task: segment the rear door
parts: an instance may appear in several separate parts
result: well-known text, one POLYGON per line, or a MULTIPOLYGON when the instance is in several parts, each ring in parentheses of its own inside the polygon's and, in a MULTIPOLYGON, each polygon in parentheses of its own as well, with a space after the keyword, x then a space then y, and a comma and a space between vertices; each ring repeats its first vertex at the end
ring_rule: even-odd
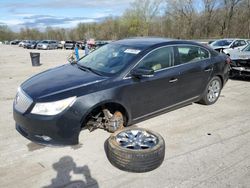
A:
POLYGON ((179 66, 179 80, 178 78, 179 85, 178 83, 180 93, 179 98, 180 102, 188 100, 194 98, 199 97, 203 92, 204 91, 209 79, 212 72, 212 66, 209 51, 199 46, 191 45, 179 45, 175 47, 175 66, 179 66))

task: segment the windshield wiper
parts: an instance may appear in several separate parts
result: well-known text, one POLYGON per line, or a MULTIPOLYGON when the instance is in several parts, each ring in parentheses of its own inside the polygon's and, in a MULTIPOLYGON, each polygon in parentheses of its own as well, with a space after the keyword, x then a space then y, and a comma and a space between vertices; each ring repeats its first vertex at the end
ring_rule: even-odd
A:
POLYGON ((82 65, 77 64, 78 68, 82 70, 85 70, 86 72, 86 70, 91 72, 97 75, 102 76, 102 74, 101 74, 97 71, 89 67, 82 65))

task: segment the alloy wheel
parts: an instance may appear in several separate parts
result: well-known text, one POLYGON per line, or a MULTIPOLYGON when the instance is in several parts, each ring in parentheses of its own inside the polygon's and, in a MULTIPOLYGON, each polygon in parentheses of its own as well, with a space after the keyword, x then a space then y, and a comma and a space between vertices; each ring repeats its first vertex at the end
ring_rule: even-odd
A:
POLYGON ((221 88, 220 83, 218 80, 214 80, 209 84, 208 89, 207 98, 209 102, 214 103, 212 102, 216 101, 219 96, 221 88))

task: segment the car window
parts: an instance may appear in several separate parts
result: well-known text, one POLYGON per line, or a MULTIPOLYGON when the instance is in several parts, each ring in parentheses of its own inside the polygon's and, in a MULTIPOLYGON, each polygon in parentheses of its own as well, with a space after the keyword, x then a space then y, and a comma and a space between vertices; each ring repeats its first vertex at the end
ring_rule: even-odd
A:
POLYGON ((242 46, 246 45, 246 42, 243 40, 239 40, 235 41, 233 46, 236 47, 242 46))
POLYGON ((198 61, 202 59, 209 58, 209 52, 206 50, 202 48, 195 46, 177 46, 177 52, 178 54, 176 62, 175 60, 175 65, 198 61))
POLYGON ((246 45, 246 42, 243 40, 240 41, 240 46, 242 46, 246 45))
POLYGON ((140 68, 153 69, 154 71, 162 69, 169 67, 173 65, 173 60, 174 52, 173 47, 165 47, 161 48, 154 50, 150 53, 146 55, 138 65, 137 68, 140 68))
POLYGON ((250 45, 246 46, 248 47, 245 47, 243 51, 248 51, 246 52, 250 51, 250 45))

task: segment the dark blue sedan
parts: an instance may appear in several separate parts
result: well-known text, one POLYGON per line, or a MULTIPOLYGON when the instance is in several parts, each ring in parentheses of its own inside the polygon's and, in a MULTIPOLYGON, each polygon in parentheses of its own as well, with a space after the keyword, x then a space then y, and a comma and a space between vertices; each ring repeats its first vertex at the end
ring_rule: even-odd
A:
POLYGON ((19 88, 13 105, 14 117, 16 124, 16 129, 25 137, 35 142, 44 144, 63 145, 68 145, 77 144, 80 131, 85 128, 92 130, 100 128, 113 132, 124 127, 146 119, 162 112, 177 108, 193 102, 198 102, 206 105, 210 105, 216 102, 220 95, 221 90, 228 79, 229 67, 230 60, 226 55, 220 54, 210 48, 194 42, 161 38, 131 38, 117 41, 106 45, 92 52, 75 63, 64 65, 41 73, 25 81, 19 88))

